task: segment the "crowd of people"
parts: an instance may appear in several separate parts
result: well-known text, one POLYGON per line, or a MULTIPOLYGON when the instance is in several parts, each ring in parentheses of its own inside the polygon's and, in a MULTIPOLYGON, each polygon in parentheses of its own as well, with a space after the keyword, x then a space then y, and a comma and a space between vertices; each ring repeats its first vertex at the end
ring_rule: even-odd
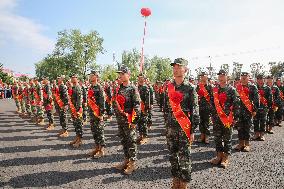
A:
POLYGON ((117 72, 119 77, 114 81, 100 81, 99 72, 91 71, 88 81, 79 81, 78 75, 72 75, 70 80, 66 80, 65 76, 58 76, 57 80, 51 82, 48 78, 33 78, 25 82, 15 81, 12 90, 19 115, 24 118, 28 118, 40 125, 45 125, 44 112, 48 121, 46 129, 51 130, 55 129, 54 120, 54 114, 58 114, 61 128, 58 134, 59 137, 68 137, 70 130, 67 124, 67 114, 71 115, 76 134, 75 138, 69 144, 76 148, 83 144, 83 124, 89 121, 94 140, 94 148, 90 150, 89 156, 95 158, 104 158, 106 145, 104 134, 105 122, 115 116, 118 124, 118 133, 123 147, 124 161, 114 167, 126 174, 132 174, 137 168, 137 145, 142 145, 149 142, 148 132, 152 126, 152 114, 153 106, 155 99, 164 117, 165 131, 173 180, 172 189, 186 189, 191 179, 191 162, 190 155, 192 142, 209 144, 209 136, 213 134, 216 150, 216 157, 209 161, 213 165, 218 165, 224 168, 229 166, 229 159, 232 149, 232 134, 234 127, 238 132, 238 144, 234 149, 241 152, 251 152, 250 140, 265 141, 265 134, 273 134, 273 126, 280 126, 284 116, 284 85, 281 79, 270 76, 258 75, 255 80, 251 80, 249 72, 242 71, 239 79, 232 84, 228 83, 228 73, 224 70, 220 70, 216 81, 210 80, 206 72, 200 73, 198 83, 190 79, 186 79, 187 67, 188 62, 182 58, 177 58, 171 65, 173 69, 173 78, 151 84, 143 74, 138 74, 137 83, 130 83, 130 70, 123 65, 117 72), (201 134, 196 141, 194 133, 198 127, 201 134), (213 133, 208 129, 211 124, 213 125, 213 133), (254 136, 250 136, 250 129, 253 128, 254 136))
POLYGON ((11 98, 12 98, 12 86, 7 84, 2 81, 2 79, 0 79, 0 99, 11 98))

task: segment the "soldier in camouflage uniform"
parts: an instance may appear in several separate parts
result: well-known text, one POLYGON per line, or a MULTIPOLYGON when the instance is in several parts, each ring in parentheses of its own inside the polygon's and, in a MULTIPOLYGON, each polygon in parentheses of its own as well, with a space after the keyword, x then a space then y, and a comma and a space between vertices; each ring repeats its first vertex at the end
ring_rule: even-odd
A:
POLYGON ((24 97, 25 93, 24 95, 24 85, 23 83, 19 81, 19 86, 18 95, 18 99, 20 104, 21 110, 20 116, 23 117, 25 116, 26 112, 24 97))
POLYGON ((104 90, 106 96, 105 101, 105 106, 106 116, 107 114, 106 120, 109 119, 111 119, 113 114, 112 105, 111 98, 112 100, 112 88, 109 82, 110 81, 106 82, 105 81, 104 90))
POLYGON ((51 86, 52 87, 51 91, 52 89, 52 95, 54 104, 55 112, 54 114, 58 116, 59 116, 60 108, 56 102, 55 98, 55 94, 58 90, 58 88, 57 81, 55 80, 53 80, 53 82, 51 86))
POLYGON ((83 111, 82 117, 83 119, 83 123, 85 124, 87 121, 88 105, 87 104, 87 88, 84 83, 85 82, 81 81, 79 83, 81 87, 83 100, 83 105, 82 103, 83 111))
POLYGON ((103 118, 104 114, 105 107, 104 90, 100 85, 98 82, 99 75, 96 71, 92 71, 89 78, 90 80, 90 84, 91 84, 88 90, 88 105, 90 121, 90 125, 93 136, 95 143, 93 150, 88 154, 92 157, 97 158, 104 156, 105 139, 104 132, 104 128, 105 126, 103 118))
POLYGON ((14 79, 14 83, 12 87, 12 93, 17 109, 17 113, 19 113, 20 115, 21 111, 21 106, 18 98, 19 98, 18 94, 19 88, 18 82, 15 80, 14 79))
POLYGON ((264 141, 265 139, 264 134, 266 125, 267 117, 268 110, 272 107, 272 95, 271 90, 268 86, 264 84, 264 80, 263 75, 258 75, 257 78, 257 86, 259 94, 260 102, 257 112, 256 117, 255 115, 253 123, 254 125, 254 130, 255 134, 253 138, 253 140, 257 140, 264 141))
POLYGON ((166 87, 165 94, 165 102, 164 111, 167 116, 166 123, 166 128, 167 132, 166 136, 168 148, 170 155, 171 171, 173 178, 173 182, 172 189, 183 189, 187 188, 187 184, 191 179, 191 144, 194 139, 194 133, 199 123, 199 115, 198 98, 195 87, 185 79, 185 75, 188 70, 187 67, 188 61, 182 58, 176 58, 171 65, 173 68, 173 72, 174 80, 169 82, 166 87), (186 125, 182 124, 183 120, 187 120, 186 125))
POLYGON ((240 82, 236 86, 237 91, 240 97, 240 107, 239 120, 236 126, 238 133, 239 144, 235 147, 235 150, 239 151, 248 152, 250 151, 249 138, 250 140, 250 128, 252 127, 253 119, 253 118, 256 114, 257 109, 258 111, 259 101, 259 97, 257 87, 253 84, 249 82, 249 73, 245 71, 241 73, 241 78, 240 82))
POLYGON ((272 105, 268 111, 267 119, 266 130, 267 133, 272 134, 275 132, 272 130, 275 125, 275 112, 277 111, 279 107, 281 108, 280 90, 279 89, 275 84, 274 86, 273 77, 271 76, 267 76, 267 83, 266 83, 268 87, 270 87, 272 94, 272 105))
POLYGON ((36 105, 35 98, 34 94, 35 88, 34 80, 32 79, 30 79, 29 84, 30 84, 29 93, 29 98, 31 106, 32 115, 31 116, 31 120, 32 122, 36 122, 37 114, 37 109, 36 105))
POLYGON ((52 106, 53 100, 51 88, 49 81, 47 77, 46 76, 43 80, 43 105, 45 109, 47 116, 49 124, 46 130, 53 130, 54 128, 54 118, 52 112, 52 106))
POLYGON ((280 104, 277 111, 275 113, 275 125, 280 126, 282 125, 279 123, 281 123, 284 116, 283 117, 284 103, 284 87, 281 83, 281 78, 277 78, 276 81, 276 85, 279 89, 280 104))
POLYGON ((198 140, 198 142, 209 144, 209 135, 210 137, 209 123, 211 107, 210 100, 210 95, 212 92, 212 87, 208 82, 208 74, 205 72, 201 72, 199 76, 200 76, 200 81, 196 88, 198 96, 200 121, 199 128, 199 129, 201 133, 200 137, 198 140))
POLYGON ((23 100, 25 101, 25 107, 27 114, 25 117, 26 118, 31 118, 32 112, 31 108, 30 95, 30 87, 28 82, 25 82, 24 85, 25 86, 24 91, 24 96, 23 100))
POLYGON ((34 91, 36 106, 36 116, 37 124, 40 125, 44 125, 43 108, 43 97, 42 86, 38 80, 37 76, 36 78, 35 76, 34 81, 35 84, 34 91))
POLYGON ((64 83, 65 76, 63 75, 62 75, 57 78, 58 82, 58 89, 56 89, 56 93, 53 94, 59 97, 58 98, 59 102, 55 99, 54 103, 59 107, 59 118, 60 124, 62 128, 58 135, 60 137, 67 137, 69 136, 68 129, 67 120, 68 102, 68 92, 67 87, 64 83), (60 107, 58 103, 62 104, 61 105, 61 107, 60 107))
POLYGON ((149 87, 150 97, 150 105, 149 109, 147 113, 148 113, 147 124, 148 129, 151 129, 152 125, 152 118, 153 114, 152 112, 154 100, 154 91, 153 87, 152 87, 150 82, 148 78, 147 77, 146 82, 147 86, 149 87))
POLYGON ((225 169, 229 164, 229 155, 231 154, 232 146, 232 129, 235 124, 238 120, 239 114, 239 101, 237 93, 234 87, 227 84, 227 72, 224 70, 219 70, 218 76, 219 84, 212 89, 213 94, 211 96, 212 114, 213 128, 214 140, 216 147, 217 156, 209 162, 215 165, 220 165, 225 169))
POLYGON ((115 112, 118 125, 119 132, 119 136, 121 139, 121 143, 123 147, 124 155, 125 159, 122 163, 117 165, 116 169, 123 171, 126 174, 132 174, 133 171, 136 170, 137 150, 136 137, 136 125, 138 120, 138 116, 140 112, 140 99, 138 91, 136 87, 130 83, 129 78, 130 80, 130 72, 128 68, 123 65, 118 72, 119 74, 119 81, 122 83, 115 89, 113 98, 114 102, 113 104, 115 112))
POLYGON ((138 79, 138 89, 141 101, 140 102, 140 107, 141 111, 137 125, 138 127, 139 135, 140 135, 138 139, 137 140, 137 144, 144 144, 148 142, 148 129, 147 125, 148 111, 150 108, 150 93, 149 88, 145 83, 145 77, 143 74, 139 74, 138 79))
POLYGON ((75 139, 69 144, 76 148, 80 146, 82 143, 83 129, 82 131, 83 121, 82 115, 83 113, 83 109, 82 105, 83 101, 82 89, 78 82, 78 76, 75 74, 71 76, 72 88, 69 92, 70 99, 69 100, 69 105, 71 116, 73 121, 73 125, 75 128, 76 135, 75 139))

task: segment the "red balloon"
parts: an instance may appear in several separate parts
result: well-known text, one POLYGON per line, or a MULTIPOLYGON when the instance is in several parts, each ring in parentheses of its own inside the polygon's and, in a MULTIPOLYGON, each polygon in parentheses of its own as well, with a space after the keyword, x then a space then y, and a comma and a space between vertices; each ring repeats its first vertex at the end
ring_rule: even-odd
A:
POLYGON ((141 11, 142 16, 147 17, 151 15, 151 11, 150 8, 142 8, 141 11))

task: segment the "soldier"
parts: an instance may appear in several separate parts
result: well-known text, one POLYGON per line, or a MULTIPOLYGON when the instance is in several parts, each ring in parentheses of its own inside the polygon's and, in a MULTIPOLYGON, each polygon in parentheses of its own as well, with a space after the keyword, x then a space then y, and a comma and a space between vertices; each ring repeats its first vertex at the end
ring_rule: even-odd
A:
POLYGON ((281 83, 281 78, 277 78, 276 81, 276 85, 279 89, 280 104, 277 111, 275 113, 275 125, 280 126, 282 125, 280 124, 282 121, 284 106, 284 87, 281 83))
POLYGON ((12 93, 17 109, 17 113, 19 113, 20 115, 21 111, 21 104, 20 106, 18 91, 19 93, 19 86, 17 81, 15 80, 14 79, 14 83, 12 87, 12 93))
POLYGON ((55 103, 59 108, 59 118, 60 124, 62 128, 58 135, 60 137, 67 137, 69 136, 67 122, 68 101, 68 94, 67 87, 64 83, 65 76, 64 75, 60 75, 62 76, 57 77, 58 83, 58 88, 56 88, 56 92, 54 93, 55 99, 55 103))
POLYGON ((52 104, 53 103, 51 87, 49 81, 47 77, 46 76, 43 80, 43 86, 44 84, 43 91, 43 105, 45 109, 49 123, 48 128, 47 126, 46 130, 53 130, 54 128, 54 118, 52 112, 53 107, 52 104))
POLYGON ((25 117, 26 118, 31 118, 32 112, 31 108, 30 95, 30 87, 28 82, 25 82, 24 85, 24 95, 23 99, 25 102, 25 107, 27 114, 25 117))
POLYGON ((272 134, 274 133, 273 130, 272 130, 275 124, 275 113, 281 105, 280 92, 279 88, 275 85, 274 85, 273 81, 273 77, 271 76, 267 76, 267 86, 270 87, 272 94, 272 106, 269 108, 267 117, 266 132, 270 134, 272 134))
POLYGON ((212 109, 212 114, 213 128, 214 140, 216 147, 217 157, 209 161, 214 165, 220 165, 224 168, 228 167, 229 163, 229 155, 231 154, 232 146, 232 130, 233 126, 237 121, 239 115, 238 110, 239 112, 239 101, 236 90, 231 86, 227 84, 228 79, 227 76, 227 72, 224 70, 219 70, 218 76, 219 84, 212 89, 213 95, 211 95, 211 99, 212 109))
POLYGON ((240 82, 236 85, 236 88, 240 98, 240 107, 239 120, 237 124, 236 125, 238 131, 238 135, 239 143, 235 148, 235 150, 239 151, 248 152, 250 151, 249 138, 250 140, 250 129, 252 126, 252 122, 253 118, 256 114, 257 109, 258 111, 259 101, 259 97, 257 87, 253 84, 249 82, 249 73, 245 71, 241 73, 241 78, 240 82))
POLYGON ((55 115, 58 116, 59 116, 60 109, 57 103, 56 102, 55 96, 56 97, 55 95, 58 90, 58 87, 56 79, 55 81, 54 79, 51 88, 52 86, 52 94, 54 105, 55 111, 55 115))
POLYGON ((137 144, 144 144, 148 142, 148 129, 147 125, 148 111, 150 107, 150 92, 148 87, 145 83, 145 77, 143 74, 139 74, 138 77, 138 89, 141 101, 140 102, 140 109, 141 111, 137 125, 138 127, 139 135, 140 135, 138 139, 137 140, 137 144))
POLYGON ((34 92, 35 101, 36 107, 36 123, 39 125, 44 125, 43 108, 42 109, 43 103, 43 99, 42 86, 39 81, 37 77, 35 77, 34 80, 35 87, 33 92, 34 92))
POLYGON ((83 112, 82 116, 83 120, 83 123, 86 124, 87 120, 88 107, 87 102, 87 88, 84 83, 84 82, 80 80, 79 83, 80 86, 82 91, 83 102, 82 106, 83 108, 83 112))
POLYGON ((210 99, 210 95, 212 92, 212 87, 208 82, 208 74, 205 72, 201 72, 199 76, 200 76, 200 81, 198 85, 197 86, 197 90, 199 106, 199 110, 200 120, 199 129, 201 133, 200 137, 198 141, 199 142, 204 142, 205 144, 209 144, 209 135, 210 137, 209 123, 211 108, 210 99))
POLYGON ((95 71, 91 71, 90 77, 89 77, 91 85, 90 86, 88 90, 88 105, 91 129, 95 143, 94 149, 89 153, 90 156, 95 158, 99 158, 103 156, 104 156, 105 139, 104 134, 104 128, 105 126, 103 118, 105 107, 104 91, 103 89, 98 82, 99 74, 95 71))
POLYGON ((135 128, 138 120, 138 116, 140 112, 140 99, 139 94, 137 89, 134 85, 130 84, 130 72, 128 68, 123 65, 117 73, 119 73, 119 81, 122 83, 118 86, 117 86, 114 92, 114 102, 113 104, 117 120, 119 132, 119 136, 121 139, 121 143, 123 147, 124 155, 125 159, 122 163, 117 165, 116 169, 123 171, 126 174, 132 174, 133 171, 137 169, 136 165, 137 155, 136 132, 135 128))
POLYGON ((30 79, 29 84, 30 82, 29 95, 29 99, 30 101, 32 114, 31 119, 32 122, 36 122, 37 116, 37 109, 36 105, 35 98, 34 94, 35 88, 34 80, 32 79, 30 79))
POLYGON ((24 96, 25 95, 24 90, 24 85, 23 83, 19 81, 18 83, 19 87, 18 94, 18 99, 21 107, 21 111, 20 115, 21 117, 25 117, 26 113, 25 105, 24 96))
POLYGON ((75 139, 71 142, 69 144, 76 148, 80 146, 82 143, 82 139, 83 133, 82 129, 83 121, 82 115, 83 113, 83 109, 82 105, 83 101, 82 89, 79 84, 78 81, 78 76, 75 74, 71 76, 72 88, 73 89, 69 90, 69 97, 70 95, 69 101, 69 105, 71 116, 73 121, 73 125, 75 129, 76 135, 75 139))
POLYGON ((199 123, 199 115, 198 98, 195 87, 189 81, 185 79, 185 75, 188 70, 187 67, 188 61, 182 58, 176 58, 171 65, 173 68, 173 72, 174 80, 167 83, 167 87, 165 93, 165 103, 164 110, 168 117, 166 123, 167 134, 166 135, 167 143, 170 154, 171 171, 173 178, 173 182, 172 189, 186 189, 188 183, 191 179, 191 161, 190 157, 191 151, 191 144, 194 139, 194 132, 196 128, 199 123))
POLYGON ((265 139, 264 135, 267 118, 267 115, 268 111, 272 106, 272 95, 271 90, 268 86, 264 84, 264 80, 263 75, 261 75, 261 74, 257 76, 257 86, 259 94, 260 102, 260 104, 258 108, 256 116, 255 115, 253 123, 254 125, 254 132, 255 134, 253 138, 251 139, 256 140, 264 141, 265 139))
POLYGON ((148 78, 147 77, 146 82, 147 86, 149 87, 150 95, 150 105, 149 109, 147 113, 148 113, 147 124, 148 129, 151 129, 152 125, 152 118, 153 114, 152 114, 154 99, 154 91, 153 87, 152 87, 150 82, 148 78))

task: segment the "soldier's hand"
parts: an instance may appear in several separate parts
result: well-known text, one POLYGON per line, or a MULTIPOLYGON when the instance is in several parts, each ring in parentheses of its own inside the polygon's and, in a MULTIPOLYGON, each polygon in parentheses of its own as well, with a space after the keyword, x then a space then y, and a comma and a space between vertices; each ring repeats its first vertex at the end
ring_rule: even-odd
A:
POLYGON ((103 121, 103 116, 100 116, 98 117, 100 121, 103 121))
POLYGON ((254 118, 256 116, 256 112, 253 112, 252 115, 254 118))
POLYGON ((136 127, 136 125, 132 123, 131 122, 130 127, 133 129, 137 128, 136 127))
POLYGON ((68 108, 68 105, 64 106, 64 108, 67 112, 68 108))
POLYGON ((195 136, 193 132, 190 136, 190 144, 192 144, 194 142, 195 136))

